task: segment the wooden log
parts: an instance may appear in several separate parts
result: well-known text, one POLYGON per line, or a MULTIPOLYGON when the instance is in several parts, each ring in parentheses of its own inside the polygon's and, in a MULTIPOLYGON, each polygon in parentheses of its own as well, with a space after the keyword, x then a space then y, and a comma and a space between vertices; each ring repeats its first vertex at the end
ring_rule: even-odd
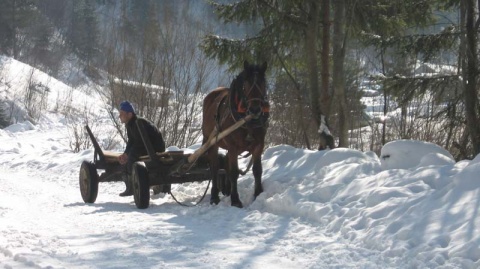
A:
POLYGON ((113 163, 118 162, 118 159, 121 154, 122 154, 121 152, 103 151, 104 159, 106 163, 113 163))
POLYGON ((210 135, 206 143, 204 144, 192 154, 187 159, 188 163, 192 163, 199 157, 205 153, 209 148, 215 144, 220 140, 227 136, 234 131, 249 121, 253 118, 253 115, 247 115, 247 116, 241 119, 234 124, 223 131, 219 133, 217 129, 215 128, 210 135))

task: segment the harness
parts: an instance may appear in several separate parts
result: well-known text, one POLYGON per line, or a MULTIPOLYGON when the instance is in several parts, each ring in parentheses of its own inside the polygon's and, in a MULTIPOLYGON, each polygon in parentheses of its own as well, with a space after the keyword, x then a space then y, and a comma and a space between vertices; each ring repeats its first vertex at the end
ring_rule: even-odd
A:
POLYGON ((255 118, 240 128, 265 128, 268 126, 268 122, 270 109, 270 105, 267 100, 266 96, 262 95, 262 98, 253 98, 247 101, 247 97, 255 87, 260 88, 255 79, 253 85, 246 91, 244 89, 245 82, 244 84, 241 78, 238 77, 233 80, 229 90, 224 92, 218 97, 219 101, 217 105, 215 118, 216 122, 217 130, 221 131, 221 125, 229 116, 236 122, 245 117, 248 113, 248 103, 257 100, 261 102, 261 113, 255 118), (242 93, 246 92, 246 94, 242 93))
MULTIPOLYGON (((258 72, 254 72, 253 82, 249 88, 241 75, 237 76, 232 82, 229 89, 228 108, 229 106, 230 113, 234 120, 237 121, 245 116, 249 113, 248 109, 252 102, 257 101, 261 104, 261 110, 258 116, 253 119, 249 124, 250 127, 252 127, 252 123, 257 128, 260 122, 262 126, 269 119, 270 106, 266 94, 260 91, 261 87, 258 83, 258 72), (260 97, 252 98, 248 98, 252 93, 256 89, 260 93, 260 97)), ((246 128, 247 126, 243 127, 246 128)))

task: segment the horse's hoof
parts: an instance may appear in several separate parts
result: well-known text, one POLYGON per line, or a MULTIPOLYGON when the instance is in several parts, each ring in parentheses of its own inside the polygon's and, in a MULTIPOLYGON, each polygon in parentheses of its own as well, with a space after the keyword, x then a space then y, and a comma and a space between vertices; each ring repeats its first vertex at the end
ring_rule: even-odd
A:
POLYGON ((238 208, 243 208, 243 204, 240 202, 234 202, 236 203, 232 202, 231 206, 234 206, 238 208))
POLYGON ((263 188, 259 188, 261 189, 255 191, 254 194, 254 199, 256 199, 256 197, 260 195, 263 191, 263 188))
POLYGON ((213 205, 213 204, 218 205, 220 201, 221 200, 217 197, 218 198, 213 198, 213 196, 210 200, 210 204, 213 205))

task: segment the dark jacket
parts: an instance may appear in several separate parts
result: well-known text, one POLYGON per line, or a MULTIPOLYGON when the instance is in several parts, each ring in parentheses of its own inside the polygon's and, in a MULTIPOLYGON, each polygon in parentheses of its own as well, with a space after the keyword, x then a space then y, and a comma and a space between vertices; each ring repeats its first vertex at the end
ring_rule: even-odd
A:
POLYGON ((124 152, 130 157, 138 158, 139 156, 147 155, 147 151, 137 126, 137 121, 143 125, 151 143, 153 147, 156 152, 165 152, 165 143, 161 133, 155 125, 150 121, 135 115, 126 125, 127 135, 128 139, 126 148, 124 152))

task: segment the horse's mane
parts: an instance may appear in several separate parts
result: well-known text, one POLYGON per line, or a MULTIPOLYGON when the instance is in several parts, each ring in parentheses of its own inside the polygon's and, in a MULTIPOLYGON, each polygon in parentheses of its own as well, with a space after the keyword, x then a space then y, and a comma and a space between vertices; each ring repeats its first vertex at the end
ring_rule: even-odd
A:
POLYGON ((228 102, 230 110, 234 118, 237 120, 243 116, 237 111, 238 106, 238 102, 242 99, 243 93, 242 89, 244 81, 243 75, 241 72, 237 77, 233 79, 230 85, 228 102))
POLYGON ((229 88, 231 93, 233 94, 237 93, 241 93, 242 92, 241 90, 243 86, 244 80, 243 73, 245 71, 242 71, 242 73, 241 73, 234 78, 231 83, 229 88))

